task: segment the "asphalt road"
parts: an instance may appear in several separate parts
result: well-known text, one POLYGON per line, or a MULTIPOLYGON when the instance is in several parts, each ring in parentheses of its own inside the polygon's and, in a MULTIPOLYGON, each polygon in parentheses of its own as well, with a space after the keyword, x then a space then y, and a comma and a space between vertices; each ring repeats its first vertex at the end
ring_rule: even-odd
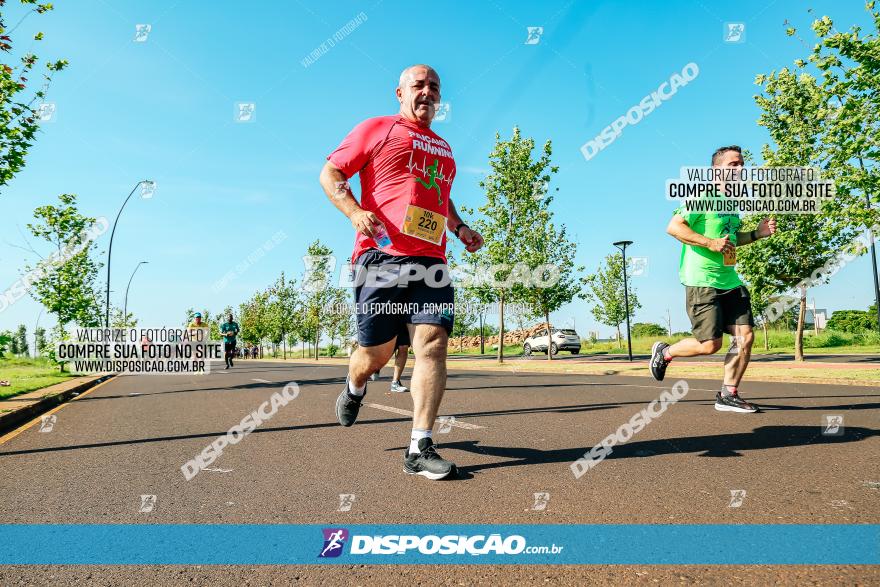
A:
MULTIPOLYGON (((861 364, 869 365, 876 364, 880 367, 880 355, 862 354, 809 354, 805 356, 807 362, 861 364)), ((552 360, 558 360, 578 362, 606 362, 627 361, 629 357, 625 354, 583 354, 573 355, 566 351, 561 351, 552 360)), ((770 363, 790 361, 794 361, 794 355, 788 354, 772 354, 768 355, 755 353, 751 357, 750 362, 770 363)), ((713 355, 675 358, 676 362, 692 362, 723 363, 725 356, 725 351, 713 355)), ((546 353, 535 353, 527 357, 522 355, 505 355, 505 360, 522 361, 547 360, 546 353)), ((451 356, 450 360, 471 360, 476 359, 497 360, 497 353, 451 356)), ((646 354, 633 354, 633 361, 647 362, 651 357, 646 354)), ((455 350, 454 344, 451 344, 453 351, 455 350)))
MULTIPOLYGON (((59 409, 51 433, 32 425, 0 445, 0 523, 245 523, 249 524, 468 523, 747 523, 880 523, 880 389, 854 386, 751 383, 746 398, 766 408, 757 415, 718 413, 711 407, 717 381, 688 380, 689 394, 581 479, 575 479, 568 465, 672 385, 634 377, 451 371, 442 414, 455 416, 456 424, 446 433, 434 432, 442 455, 459 464, 459 479, 436 483, 402 473, 403 450, 408 441, 410 396, 389 393, 387 378, 371 385, 359 422, 348 430, 336 424, 332 406, 344 380, 344 367, 238 361, 234 369, 201 376, 120 376, 59 409), (301 395, 193 479, 186 481, 179 467, 290 381, 300 385, 301 395), (825 414, 843 414, 845 434, 834 437, 821 434, 825 414), (144 494, 157 496, 153 512, 138 512, 144 494), (535 492, 550 493, 546 509, 534 511, 535 492), (352 510, 339 513, 340 494, 354 494, 352 510), (733 489, 747 492, 740 507, 730 507, 733 489)), ((880 573, 876 567, 543 566, 446 566, 240 567, 0 567, 0 585, 55 584, 272 584, 298 581, 304 584, 538 584, 775 583, 878 584, 880 573)))

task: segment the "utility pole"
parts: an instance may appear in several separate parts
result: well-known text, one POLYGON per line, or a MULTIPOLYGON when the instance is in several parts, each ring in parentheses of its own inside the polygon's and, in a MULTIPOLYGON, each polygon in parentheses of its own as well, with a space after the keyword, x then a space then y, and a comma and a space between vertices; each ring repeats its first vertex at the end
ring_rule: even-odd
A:
POLYGON ((626 320, 626 332, 628 343, 628 358, 630 362, 633 360, 630 327, 630 310, 628 300, 628 289, 626 267, 626 247, 633 244, 633 241, 619 241, 612 244, 621 250, 623 255, 623 276, 625 300, 626 320))

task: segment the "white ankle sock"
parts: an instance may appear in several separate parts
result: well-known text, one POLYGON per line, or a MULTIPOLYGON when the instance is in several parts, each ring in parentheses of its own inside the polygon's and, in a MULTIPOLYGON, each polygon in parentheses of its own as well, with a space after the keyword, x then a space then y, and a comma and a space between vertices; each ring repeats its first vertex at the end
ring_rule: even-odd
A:
POLYGON ((365 394, 366 382, 361 388, 356 388, 349 378, 348 385, 348 390, 351 395, 356 396, 362 396, 365 394))
POLYGON ((418 429, 413 428, 411 435, 411 441, 409 449, 409 453, 414 454, 420 453, 420 450, 418 446, 418 441, 423 438, 431 438, 432 434, 432 430, 418 429))

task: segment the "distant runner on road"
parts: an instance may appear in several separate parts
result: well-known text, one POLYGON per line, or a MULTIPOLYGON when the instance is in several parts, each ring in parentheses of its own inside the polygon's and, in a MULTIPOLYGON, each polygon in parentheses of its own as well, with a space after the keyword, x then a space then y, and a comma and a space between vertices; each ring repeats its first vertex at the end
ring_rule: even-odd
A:
POLYGON ((232 313, 227 314, 227 321, 220 325, 220 332, 223 336, 224 340, 224 349, 226 364, 226 369, 233 367, 233 359, 236 343, 236 338, 240 331, 238 323, 234 321, 232 313))
MULTIPOLYGON (((738 214, 687 212, 683 206, 676 210, 667 228, 667 233, 682 242, 679 277, 686 290, 686 309, 692 324, 692 337, 684 339, 672 345, 659 341, 653 345, 649 369, 656 380, 663 381, 668 364, 675 358, 715 354, 723 345, 723 336, 725 332, 733 336, 724 364, 724 377, 721 389, 716 395, 715 410, 754 413, 760 409, 741 398, 738 393, 738 386, 750 361, 754 324, 749 293, 736 271, 736 248, 773 235, 776 230, 776 220, 771 218, 761 220, 754 231, 740 232, 741 220, 738 214)), ((739 146, 726 146, 716 150, 711 159, 712 167, 742 167, 745 163, 739 146)))

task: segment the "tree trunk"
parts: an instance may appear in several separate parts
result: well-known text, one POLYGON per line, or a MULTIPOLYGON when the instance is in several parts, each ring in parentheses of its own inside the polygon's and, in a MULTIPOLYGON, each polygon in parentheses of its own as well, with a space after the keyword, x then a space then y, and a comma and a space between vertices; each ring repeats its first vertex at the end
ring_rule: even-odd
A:
POLYGON ((301 358, 303 358, 304 360, 305 354, 305 341, 304 338, 301 342, 301 358))
POLYGON ((619 322, 616 326, 617 336, 617 342, 618 348, 622 348, 621 340, 621 336, 620 325, 619 322))
POLYGON ((552 330, 550 326, 549 316, 549 312, 545 312, 545 323, 547 327, 548 337, 548 342, 547 353, 548 361, 552 361, 551 344, 552 346, 552 330))
POLYGON ((485 354, 484 343, 483 316, 484 315, 480 314, 480 355, 485 354))
POLYGON ((798 318, 795 335, 795 343, 794 347, 795 355, 795 360, 800 362, 804 361, 803 346, 803 339, 806 311, 806 288, 802 288, 799 309, 798 318))
POLYGON ((316 329, 315 351, 314 361, 318 361, 319 359, 319 347, 320 333, 320 329, 318 326, 316 329))
POLYGON ((286 360, 286 352, 287 354, 286 345, 286 333, 282 332, 283 355, 283 359, 286 360))
POLYGON ((762 321, 762 326, 764 337, 764 349, 768 351, 770 347, 769 342, 769 338, 767 321, 767 317, 765 315, 762 321))
POLYGON ((499 302, 499 328, 498 349, 497 362, 502 364, 504 360, 503 352, 504 340, 504 297, 502 292, 499 302))

